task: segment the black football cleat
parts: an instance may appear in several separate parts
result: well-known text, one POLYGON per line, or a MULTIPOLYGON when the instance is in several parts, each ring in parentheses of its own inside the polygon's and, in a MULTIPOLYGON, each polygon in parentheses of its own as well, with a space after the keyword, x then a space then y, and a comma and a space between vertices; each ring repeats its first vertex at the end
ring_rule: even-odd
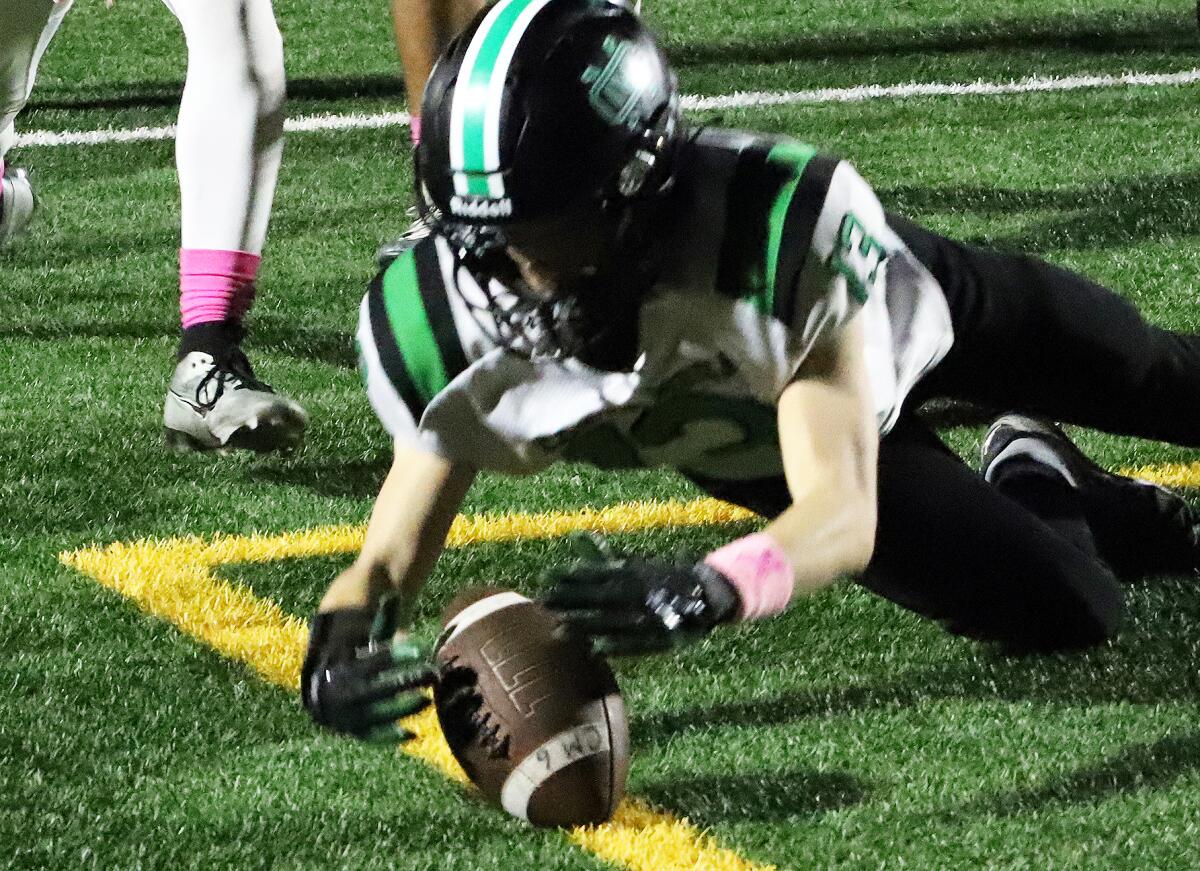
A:
POLYGON ((1082 506, 1100 553, 1119 575, 1127 577, 1174 573, 1190 573, 1200 566, 1200 531, 1194 511, 1181 495, 1161 485, 1109 472, 1091 460, 1055 424, 1018 414, 1008 414, 997 419, 989 428, 981 449, 981 472, 986 481, 1007 491, 1020 486, 1020 477, 1025 474, 1057 476, 1080 494, 1082 506))

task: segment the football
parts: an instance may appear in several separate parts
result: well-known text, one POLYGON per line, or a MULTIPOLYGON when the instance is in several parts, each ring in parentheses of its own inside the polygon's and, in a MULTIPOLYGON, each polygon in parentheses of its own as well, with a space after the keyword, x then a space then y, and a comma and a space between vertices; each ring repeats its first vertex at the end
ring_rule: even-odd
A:
POLYGON ((447 610, 446 626, 434 650, 440 678, 433 697, 441 728, 458 762, 486 799, 538 827, 566 827, 608 821, 623 795, 629 760, 628 724, 612 669, 578 641, 556 637, 557 618, 548 609, 513 591, 490 590, 462 595, 447 610))

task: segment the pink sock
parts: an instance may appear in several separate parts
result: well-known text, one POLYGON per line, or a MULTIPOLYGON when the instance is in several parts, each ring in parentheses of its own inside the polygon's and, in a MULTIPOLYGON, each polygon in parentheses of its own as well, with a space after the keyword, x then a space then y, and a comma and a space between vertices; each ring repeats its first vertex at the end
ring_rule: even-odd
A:
POLYGON ((261 260, 259 255, 238 251, 195 249, 180 249, 180 274, 181 284, 180 307, 183 328, 216 321, 240 321, 250 309, 255 297, 255 281, 261 260))
POLYGON ((737 589, 742 603, 737 619, 742 620, 759 619, 777 614, 786 609, 792 597, 795 581, 794 571, 789 559, 779 544, 767 533, 756 533, 739 539, 709 554, 704 562, 721 572, 737 589))
POLYGON ((410 124, 410 135, 412 143, 415 146, 419 144, 421 135, 421 115, 415 115, 411 117, 410 124))

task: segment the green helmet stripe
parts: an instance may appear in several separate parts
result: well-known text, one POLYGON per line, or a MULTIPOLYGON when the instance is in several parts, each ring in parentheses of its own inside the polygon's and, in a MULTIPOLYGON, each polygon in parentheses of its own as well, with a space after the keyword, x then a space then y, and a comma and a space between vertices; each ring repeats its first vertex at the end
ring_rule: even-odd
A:
POLYGON ((506 194, 499 172, 499 130, 505 80, 512 57, 520 40, 535 16, 551 0, 500 0, 484 19, 469 45, 460 71, 451 109, 451 167, 455 174, 455 188, 458 195, 499 198, 506 194))

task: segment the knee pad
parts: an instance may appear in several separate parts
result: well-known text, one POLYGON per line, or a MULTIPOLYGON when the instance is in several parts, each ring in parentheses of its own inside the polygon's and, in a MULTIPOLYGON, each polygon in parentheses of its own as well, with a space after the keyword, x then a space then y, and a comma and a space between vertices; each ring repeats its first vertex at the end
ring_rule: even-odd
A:
POLYGON ((250 55, 248 62, 263 106, 281 106, 286 93, 286 80, 284 62, 283 39, 275 18, 270 0, 245 0, 247 22, 250 29, 249 36, 250 55))
POLYGON ((206 69, 212 76, 242 76, 258 92, 260 102, 266 106, 281 105, 286 87, 282 36, 275 19, 271 0, 171 0, 168 4, 182 25, 189 49, 189 68, 206 69))

